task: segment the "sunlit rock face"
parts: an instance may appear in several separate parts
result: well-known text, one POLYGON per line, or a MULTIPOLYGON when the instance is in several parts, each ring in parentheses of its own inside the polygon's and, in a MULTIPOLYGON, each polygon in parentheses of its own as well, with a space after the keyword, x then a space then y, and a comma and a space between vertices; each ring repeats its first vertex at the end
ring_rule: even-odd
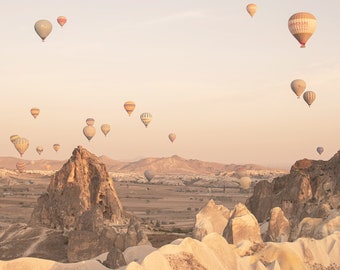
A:
MULTIPOLYGON (((303 159, 298 161, 292 166, 289 174, 284 176, 275 178, 271 183, 267 181, 261 181, 255 186, 253 195, 247 200, 246 205, 249 210, 253 213, 260 223, 264 222, 270 218, 271 209, 275 207, 279 207, 283 210, 284 215, 289 221, 291 228, 289 239, 294 240, 301 235, 301 226, 300 222, 306 217, 326 220, 331 212, 333 217, 332 221, 334 224, 334 215, 340 215, 340 151, 338 151, 329 161, 303 159)), ((306 225, 302 235, 306 235, 306 225)), ((331 224, 332 228, 337 225, 331 224)), ((313 231, 309 234, 315 235, 313 231)), ((319 235, 325 236, 325 233, 319 235)), ((314 219, 313 223, 316 227, 314 219)))
POLYGON ((62 168, 53 175, 46 193, 41 196, 38 200, 38 204, 35 208, 31 216, 30 225, 38 225, 65 231, 80 230, 99 232, 103 229, 103 224, 121 224, 125 222, 124 213, 119 199, 114 188, 113 182, 109 177, 104 164, 96 156, 80 146, 78 146, 73 152, 69 160, 64 164, 62 168))

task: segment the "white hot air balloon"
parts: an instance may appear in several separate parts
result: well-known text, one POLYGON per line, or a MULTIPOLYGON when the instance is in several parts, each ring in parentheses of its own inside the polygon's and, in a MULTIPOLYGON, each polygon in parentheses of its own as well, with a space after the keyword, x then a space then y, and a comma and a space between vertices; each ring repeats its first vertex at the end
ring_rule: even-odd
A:
POLYGON ((304 80, 300 79, 296 79, 291 82, 291 88, 293 92, 294 92, 298 99, 302 95, 306 88, 306 82, 304 80))
POLYGON ((35 23, 34 28, 36 32, 42 40, 42 41, 46 41, 45 40, 50 33, 51 33, 52 29, 52 25, 50 21, 46 20, 39 20, 35 23))
POLYGON ((83 129, 83 132, 84 136, 89 140, 87 141, 91 141, 91 139, 95 136, 96 132, 96 130, 94 126, 90 125, 89 126, 85 126, 83 129))

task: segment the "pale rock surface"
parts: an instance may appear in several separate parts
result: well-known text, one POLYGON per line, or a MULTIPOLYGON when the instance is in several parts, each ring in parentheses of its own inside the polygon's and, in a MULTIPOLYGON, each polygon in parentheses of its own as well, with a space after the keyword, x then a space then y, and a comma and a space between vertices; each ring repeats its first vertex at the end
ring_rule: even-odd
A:
POLYGON ((196 215, 195 225, 193 231, 193 238, 200 240, 209 233, 216 232, 222 235, 223 231, 227 224, 230 216, 230 210, 222 205, 216 205, 212 198, 196 215))
POLYGON ((290 234, 290 227, 289 220, 285 217, 284 213, 281 208, 277 207, 276 207, 271 210, 270 214, 270 218, 268 224, 268 230, 267 235, 265 239, 265 241, 279 242, 287 242, 290 234))
POLYGON ((254 243, 261 243, 262 241, 260 231, 260 227, 254 215, 248 210, 244 204, 238 203, 235 207, 230 217, 227 225, 224 230, 223 235, 227 242, 231 244, 237 245, 244 240, 248 240, 254 243))

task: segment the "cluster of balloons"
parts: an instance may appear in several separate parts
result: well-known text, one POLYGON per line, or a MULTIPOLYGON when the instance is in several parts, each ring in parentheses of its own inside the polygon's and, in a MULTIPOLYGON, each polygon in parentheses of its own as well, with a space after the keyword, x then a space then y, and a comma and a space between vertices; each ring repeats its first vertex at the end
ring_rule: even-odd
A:
POLYGON ((303 97, 304 101, 309 105, 307 106, 311 106, 314 101, 315 101, 316 97, 316 93, 313 91, 305 91, 306 87, 306 83, 304 80, 300 79, 296 79, 291 82, 291 88, 297 97, 298 99, 303 93, 303 97))
MULTIPOLYGON (((91 141, 91 139, 95 136, 96 132, 96 130, 94 126, 95 120, 96 119, 91 118, 87 118, 86 121, 87 127, 86 125, 83 129, 83 132, 84 136, 89 140, 87 141, 91 141)), ((107 136, 108 133, 110 132, 111 128, 109 124, 102 124, 101 126, 101 130, 104 135, 107 136)))
MULTIPOLYGON (((36 32, 43 42, 45 41, 45 40, 51 32, 53 27, 52 28, 52 24, 49 20, 44 19, 36 21, 34 28, 36 32)), ((64 16, 60 16, 57 18, 57 22, 62 28, 67 21, 67 18, 64 16)))

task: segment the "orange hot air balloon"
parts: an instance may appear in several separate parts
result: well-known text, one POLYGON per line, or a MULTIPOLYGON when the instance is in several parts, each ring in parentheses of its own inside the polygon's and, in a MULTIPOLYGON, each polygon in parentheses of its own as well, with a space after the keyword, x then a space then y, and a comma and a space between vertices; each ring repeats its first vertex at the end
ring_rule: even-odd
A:
POLYGON ((60 144, 55 144, 54 143, 53 148, 56 152, 58 152, 60 148, 60 144))
POLYGON ((131 116, 132 112, 134 111, 135 107, 136 106, 134 102, 130 101, 128 101, 124 103, 124 107, 129 116, 131 116))
POLYGON ((170 133, 168 136, 169 140, 173 143, 176 138, 176 134, 174 133, 170 133))
POLYGON ((63 25, 67 22, 67 18, 64 16, 59 16, 57 19, 58 24, 62 27, 63 27, 63 25))
POLYGON ((306 44, 309 39, 313 34, 315 31, 317 24, 316 18, 313 14, 306 12, 300 12, 291 16, 288 21, 288 27, 291 34, 297 39, 301 46, 299 47, 304 48, 306 44))
POLYGON ((23 173, 25 169, 26 165, 25 162, 22 162, 20 161, 16 163, 16 167, 19 172, 19 173, 23 173))
POLYGON ((255 14, 257 10, 257 5, 252 3, 253 4, 248 4, 246 8, 247 11, 252 18, 255 14))
POLYGON ((32 108, 30 111, 33 117, 36 118, 40 113, 40 109, 35 107, 36 108, 32 108))
POLYGON ((303 97, 305 101, 309 106, 309 108, 314 101, 315 101, 316 97, 316 93, 312 91, 306 91, 305 93, 304 91, 303 97))

